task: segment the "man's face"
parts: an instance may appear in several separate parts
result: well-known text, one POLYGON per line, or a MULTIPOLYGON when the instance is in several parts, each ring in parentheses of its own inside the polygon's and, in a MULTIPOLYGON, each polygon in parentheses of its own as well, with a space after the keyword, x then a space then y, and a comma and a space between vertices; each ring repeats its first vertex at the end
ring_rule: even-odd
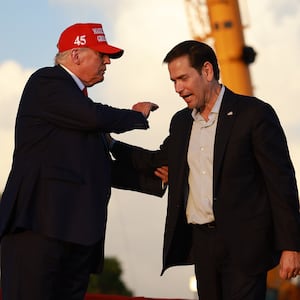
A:
POLYGON ((205 97, 208 83, 206 77, 205 73, 201 71, 201 76, 195 68, 191 67, 188 56, 184 55, 173 60, 169 62, 168 67, 170 78, 174 83, 175 90, 179 95, 185 101, 187 105, 190 109, 200 109, 204 107, 206 101, 205 97))
POLYGON ((104 76, 106 69, 106 65, 110 63, 110 59, 108 55, 100 53, 94 50, 88 48, 80 49, 79 56, 80 54, 80 66, 78 69, 79 73, 78 76, 85 85, 89 87, 104 80, 104 76))

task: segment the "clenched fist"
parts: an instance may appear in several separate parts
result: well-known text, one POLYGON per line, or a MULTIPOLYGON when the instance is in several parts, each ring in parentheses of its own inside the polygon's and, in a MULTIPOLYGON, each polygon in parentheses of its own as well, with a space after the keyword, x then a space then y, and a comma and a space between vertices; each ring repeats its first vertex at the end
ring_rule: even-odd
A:
POLYGON ((135 104, 134 104, 132 108, 132 110, 141 112, 145 117, 145 118, 149 118, 148 117, 151 111, 154 111, 160 107, 156 104, 151 102, 139 102, 135 104))

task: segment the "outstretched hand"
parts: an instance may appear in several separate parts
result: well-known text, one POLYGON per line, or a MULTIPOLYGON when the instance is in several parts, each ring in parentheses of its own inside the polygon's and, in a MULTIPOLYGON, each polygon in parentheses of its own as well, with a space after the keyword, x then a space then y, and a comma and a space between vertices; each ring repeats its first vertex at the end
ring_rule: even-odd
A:
POLYGON ((148 117, 151 111, 154 111, 160 107, 156 104, 151 102, 139 102, 135 104, 134 104, 132 108, 132 110, 140 112, 144 115, 145 118, 149 118, 148 117))

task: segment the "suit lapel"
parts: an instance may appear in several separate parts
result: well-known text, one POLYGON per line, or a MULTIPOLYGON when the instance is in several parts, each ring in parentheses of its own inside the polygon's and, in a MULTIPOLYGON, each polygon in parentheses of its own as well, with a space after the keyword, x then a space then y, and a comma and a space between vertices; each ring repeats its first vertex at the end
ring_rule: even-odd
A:
POLYGON ((214 179, 213 177, 214 192, 216 191, 220 170, 228 141, 231 133, 232 127, 234 123, 237 113, 237 103, 236 99, 234 95, 231 91, 226 88, 220 109, 216 131, 215 139, 214 152, 214 179))
POLYGON ((177 185, 182 184, 183 192, 183 203, 184 207, 186 207, 189 191, 188 180, 189 166, 188 168, 187 155, 191 132, 193 123, 193 119, 191 114, 191 110, 186 109, 186 114, 181 122, 178 130, 180 133, 175 135, 181 139, 176 142, 178 148, 177 155, 177 160, 176 165, 178 165, 177 174, 178 178, 184 179, 177 185))
POLYGON ((191 132, 193 121, 193 119, 191 115, 191 111, 189 110, 188 109, 187 114, 188 116, 184 119, 187 121, 183 123, 181 128, 182 130, 181 136, 184 137, 182 141, 181 145, 183 152, 180 153, 187 153, 188 149, 191 132))
MULTIPOLYGON (((186 108, 176 117, 173 123, 171 123, 170 135, 172 140, 171 147, 169 150, 171 155, 175 160, 180 159, 180 161, 184 161, 183 156, 183 154, 186 154, 188 148, 191 130, 193 122, 193 119, 191 115, 191 110, 186 108)), ((176 166, 178 163, 177 161, 176 166)))

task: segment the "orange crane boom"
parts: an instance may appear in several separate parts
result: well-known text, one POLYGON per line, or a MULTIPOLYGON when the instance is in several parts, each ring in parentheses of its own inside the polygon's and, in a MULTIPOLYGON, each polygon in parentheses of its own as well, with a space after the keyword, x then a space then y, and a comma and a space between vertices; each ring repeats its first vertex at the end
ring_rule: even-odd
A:
POLYGON ((256 53, 252 48, 245 45, 243 30, 244 28, 242 24, 238 0, 185 0, 189 20, 193 38, 200 41, 205 41, 211 39, 219 61, 221 72, 221 79, 224 84, 234 91, 238 93, 249 95, 253 95, 253 88, 249 68, 249 64, 254 61, 256 53), (197 32, 203 31, 198 35, 197 32))

